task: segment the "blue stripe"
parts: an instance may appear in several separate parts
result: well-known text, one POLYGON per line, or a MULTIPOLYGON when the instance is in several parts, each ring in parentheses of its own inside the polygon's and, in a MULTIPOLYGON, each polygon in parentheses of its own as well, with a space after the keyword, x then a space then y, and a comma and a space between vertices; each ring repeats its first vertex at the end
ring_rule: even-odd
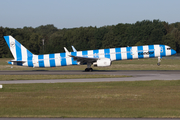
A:
POLYGON ((45 67, 44 64, 44 55, 38 55, 39 68, 40 67, 45 67))
POLYGON ((116 56, 116 60, 121 60, 122 59, 121 56, 121 48, 115 48, 116 56))
POLYGON ((154 45, 148 45, 149 51, 149 56, 150 58, 155 57, 155 54, 154 45))
POLYGON ((33 57, 33 55, 28 49, 27 52, 27 57, 33 57))
POLYGON ((12 62, 8 61, 8 64, 12 64, 12 62))
POLYGON ((21 48, 21 44, 17 41, 15 39, 16 51, 16 55, 17 61, 22 61, 22 57, 21 48))
POLYGON ((132 59, 133 58, 132 55, 132 47, 126 47, 127 53, 127 59, 132 59))
POLYGON ((50 67, 55 67, 56 66, 55 63, 55 54, 49 54, 49 57, 50 67))
POLYGON ((99 58, 99 50, 93 50, 93 57, 95 58, 99 58))
POLYGON ((166 54, 165 45, 159 45, 160 47, 160 57, 166 56, 166 54))
POLYGON ((4 38, 10 50, 9 36, 4 36, 4 38))
POLYGON ((138 58, 144 58, 143 51, 143 46, 137 46, 138 52, 138 58))
POLYGON ((61 66, 66 66, 67 65, 66 60, 66 54, 64 53, 60 53, 61 61, 61 66))
POLYGON ((30 54, 31 54, 27 49, 27 53, 28 59, 27 57, 28 65, 29 67, 33 67, 32 55, 31 57, 30 54))
POLYGON ((105 58, 110 58, 110 49, 104 49, 104 52, 105 58))
POLYGON ((88 57, 87 54, 88 56, 88 52, 86 51, 82 51, 83 58, 84 57, 88 57))
MULTIPOLYGON (((72 56, 72 65, 77 65, 77 61, 74 60, 72 56)), ((71 55, 76 56, 77 56, 77 52, 71 52, 71 55)))

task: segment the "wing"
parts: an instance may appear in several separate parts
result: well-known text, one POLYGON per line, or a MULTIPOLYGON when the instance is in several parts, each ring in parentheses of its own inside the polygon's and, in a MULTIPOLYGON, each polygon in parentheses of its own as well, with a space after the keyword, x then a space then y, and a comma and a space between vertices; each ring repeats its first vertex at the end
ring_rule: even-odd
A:
POLYGON ((99 58, 94 58, 86 57, 76 56, 70 55, 71 58, 72 56, 74 60, 78 62, 80 62, 80 64, 89 63, 93 63, 97 61, 98 59, 99 58))
POLYGON ((66 48, 65 46, 64 49, 65 51, 69 57, 73 57, 74 60, 78 62, 80 62, 80 64, 91 63, 93 63, 97 61, 99 59, 97 58, 89 57, 75 56, 71 55, 70 53, 66 48))

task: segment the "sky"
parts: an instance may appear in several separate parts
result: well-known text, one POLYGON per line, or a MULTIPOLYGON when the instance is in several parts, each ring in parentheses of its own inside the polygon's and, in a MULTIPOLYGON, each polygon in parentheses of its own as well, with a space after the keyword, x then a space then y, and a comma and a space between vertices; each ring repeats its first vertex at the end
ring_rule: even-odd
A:
POLYGON ((42 25, 52 24, 59 29, 67 28, 84 27, 92 26, 100 27, 110 25, 116 25, 120 23, 128 23, 132 24, 138 21, 159 19, 161 21, 165 21, 171 23, 180 22, 180 0, 0 0, 0 26, 4 27, 15 28, 31 27, 35 28, 42 25))

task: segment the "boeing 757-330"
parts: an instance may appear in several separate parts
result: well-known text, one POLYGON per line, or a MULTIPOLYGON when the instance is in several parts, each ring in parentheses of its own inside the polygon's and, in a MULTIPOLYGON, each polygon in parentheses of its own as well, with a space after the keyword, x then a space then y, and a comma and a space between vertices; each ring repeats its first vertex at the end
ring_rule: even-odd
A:
POLYGON ((64 46, 65 53, 54 53, 50 54, 36 55, 32 53, 16 40, 11 36, 4 36, 6 42, 14 58, 14 59, 8 62, 9 64, 22 66, 33 67, 55 67, 73 65, 87 65, 87 67, 84 71, 90 71, 94 70, 90 67, 93 65, 99 67, 101 67, 110 66, 113 61, 122 60, 134 59, 153 58, 158 58, 158 63, 156 64, 160 65, 161 58, 166 56, 170 56, 176 54, 176 51, 172 49, 169 46, 165 45, 158 44, 152 45, 134 46, 130 47, 121 47, 115 48, 99 49, 93 50, 77 51, 73 46, 73 52, 69 52, 64 46))

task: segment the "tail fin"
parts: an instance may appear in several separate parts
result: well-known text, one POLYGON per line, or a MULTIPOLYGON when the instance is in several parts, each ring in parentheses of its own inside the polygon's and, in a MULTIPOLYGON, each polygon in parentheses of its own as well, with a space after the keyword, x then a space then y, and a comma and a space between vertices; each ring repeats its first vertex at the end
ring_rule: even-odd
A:
POLYGON ((16 61, 27 61, 28 58, 32 58, 33 56, 34 55, 21 44, 11 36, 4 36, 4 38, 13 56, 16 61))

